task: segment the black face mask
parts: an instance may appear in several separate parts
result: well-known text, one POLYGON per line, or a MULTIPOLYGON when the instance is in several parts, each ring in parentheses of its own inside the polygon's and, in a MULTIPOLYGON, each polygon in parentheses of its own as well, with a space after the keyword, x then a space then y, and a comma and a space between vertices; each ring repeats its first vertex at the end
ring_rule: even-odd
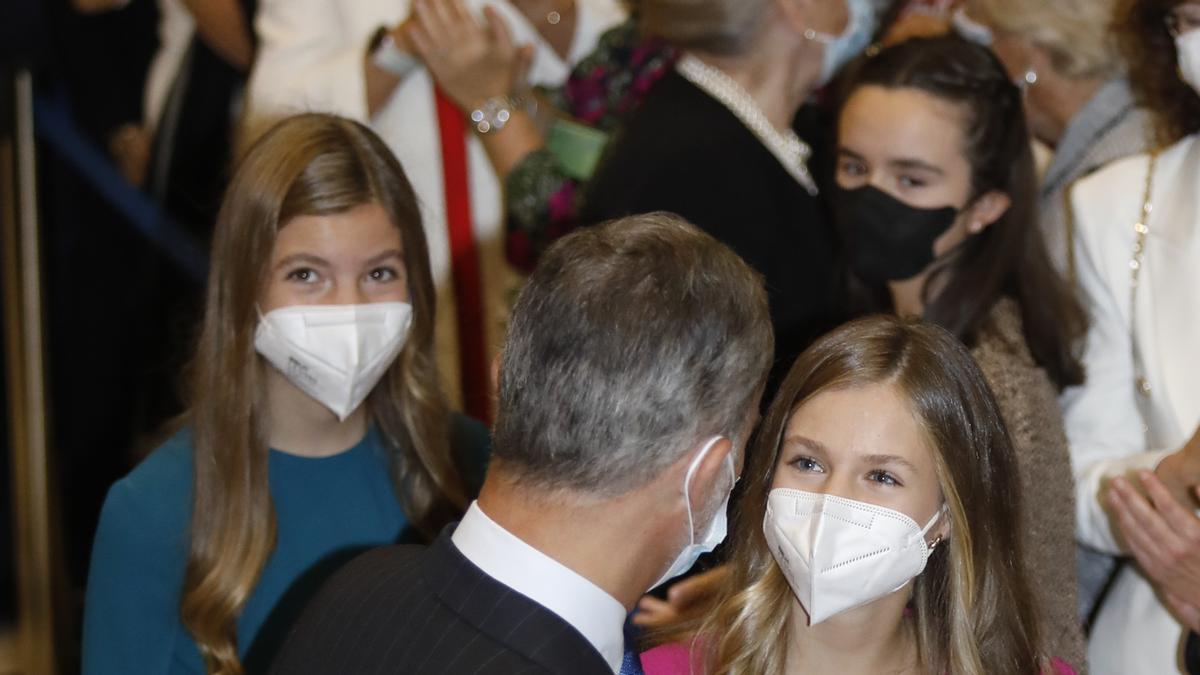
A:
POLYGON ((952 207, 921 209, 907 205, 875 187, 869 186, 849 190, 839 187, 834 188, 833 213, 852 271, 864 281, 875 284, 912 278, 920 273, 934 261, 933 243, 952 226, 958 215, 958 210, 952 207))

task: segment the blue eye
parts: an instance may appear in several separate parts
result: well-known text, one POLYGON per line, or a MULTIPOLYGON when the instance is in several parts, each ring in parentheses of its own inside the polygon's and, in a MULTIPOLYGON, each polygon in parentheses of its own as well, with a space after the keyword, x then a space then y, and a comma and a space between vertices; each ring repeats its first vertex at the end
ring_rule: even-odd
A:
POLYGON ((900 486, 901 484, 893 475, 885 471, 879 470, 868 472, 867 477, 868 481, 877 483, 881 485, 896 486, 900 486))
POLYGON ((800 471, 811 472, 822 472, 823 468, 820 463, 811 457, 804 456, 800 456, 791 461, 791 465, 800 471))

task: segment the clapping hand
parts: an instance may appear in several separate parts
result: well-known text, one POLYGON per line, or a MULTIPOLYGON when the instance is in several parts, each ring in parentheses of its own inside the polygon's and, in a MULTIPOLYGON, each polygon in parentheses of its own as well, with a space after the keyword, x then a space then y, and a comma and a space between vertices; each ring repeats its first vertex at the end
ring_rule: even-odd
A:
POLYGON ((1131 479, 1120 476, 1112 481, 1108 495, 1108 501, 1117 527, 1126 544, 1144 572, 1155 585, 1165 603, 1179 621, 1194 631, 1200 631, 1200 521, 1189 506, 1184 506, 1154 473, 1145 470, 1137 477, 1146 495, 1136 489, 1131 479))
POLYGON ((414 4, 414 20, 407 22, 407 39, 442 89, 463 111, 471 111, 490 98, 512 94, 522 88, 534 53, 531 45, 516 46, 508 27, 494 8, 484 8, 484 24, 479 22, 469 13, 460 0, 417 0, 414 4))
POLYGON ((729 573, 727 566, 722 565, 674 584, 668 589, 666 601, 648 595, 639 600, 638 609, 632 618, 633 623, 644 628, 663 628, 691 616, 708 607, 716 598, 729 573))

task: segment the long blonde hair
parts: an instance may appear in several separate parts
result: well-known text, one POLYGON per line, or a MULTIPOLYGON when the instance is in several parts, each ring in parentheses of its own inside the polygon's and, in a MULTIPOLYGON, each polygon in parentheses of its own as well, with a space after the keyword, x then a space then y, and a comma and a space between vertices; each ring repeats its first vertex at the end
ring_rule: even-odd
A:
POLYGON ((1017 533, 1018 489, 1015 455, 996 403, 973 359, 957 339, 938 327, 884 315, 853 322, 818 340, 794 365, 769 410, 744 477, 748 484, 736 516, 740 537, 734 544, 728 584, 709 615, 694 622, 687 632, 706 644, 703 654, 709 675, 770 675, 784 672, 794 597, 765 542, 762 530, 764 513, 787 422, 798 408, 821 392, 883 382, 900 387, 935 448, 935 466, 951 521, 949 540, 934 550, 923 573, 915 579, 913 598, 919 658, 930 673, 962 675, 1028 675, 1039 672, 1038 631, 1030 592, 1025 582, 1017 533))
POLYGON ((216 223, 205 310, 198 347, 189 371, 190 398, 187 419, 193 429, 194 473, 189 553, 181 603, 181 619, 194 638, 210 673, 239 674, 243 669, 237 654, 236 621, 275 545, 276 523, 268 485, 268 450, 264 411, 264 367, 254 347, 258 303, 276 235, 294 216, 337 214, 372 201, 381 205, 401 234, 413 319, 405 347, 367 399, 370 418, 390 448, 398 497, 409 521, 428 538, 466 506, 465 487, 450 452, 448 410, 439 388, 433 353, 434 294, 427 249, 416 197, 399 163, 375 134, 358 123, 328 115, 306 114, 283 120, 257 141, 244 158, 230 184, 216 223))

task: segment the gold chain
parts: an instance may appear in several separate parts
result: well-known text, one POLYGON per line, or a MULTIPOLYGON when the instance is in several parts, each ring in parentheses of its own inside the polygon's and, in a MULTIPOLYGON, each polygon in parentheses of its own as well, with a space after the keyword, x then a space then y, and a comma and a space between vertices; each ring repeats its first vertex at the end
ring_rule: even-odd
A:
MULTIPOLYGON (((1135 237, 1130 261, 1131 279, 1130 318, 1131 336, 1136 336, 1136 315, 1139 278, 1144 262, 1146 239, 1149 232, 1149 219, 1153 210, 1152 193, 1152 184, 1158 156, 1158 151, 1152 151, 1149 156, 1149 161, 1144 188, 1144 192, 1139 220, 1134 225, 1135 237)), ((1150 396, 1151 386, 1140 365, 1140 359, 1136 346, 1136 339, 1131 339, 1134 349, 1134 360, 1137 391, 1143 395, 1150 396)))

